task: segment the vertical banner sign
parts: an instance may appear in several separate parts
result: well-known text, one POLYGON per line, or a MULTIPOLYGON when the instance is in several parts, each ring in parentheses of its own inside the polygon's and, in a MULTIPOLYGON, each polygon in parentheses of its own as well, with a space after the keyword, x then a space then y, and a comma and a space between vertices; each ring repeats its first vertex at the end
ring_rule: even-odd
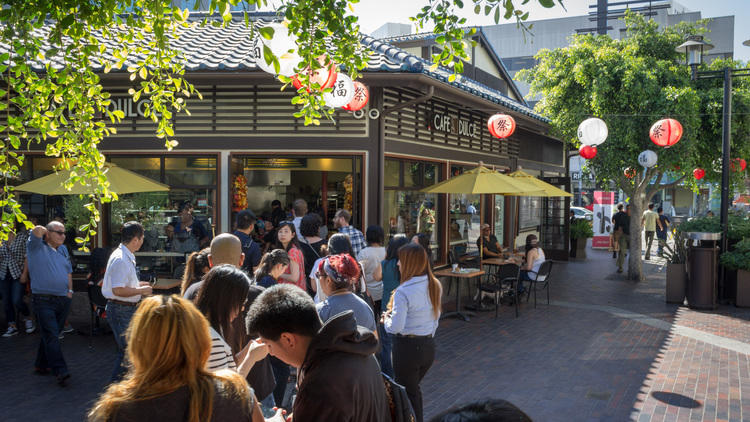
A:
POLYGON ((615 192, 594 191, 593 220, 593 231, 594 235, 592 241, 592 248, 603 248, 605 249, 609 247, 609 237, 614 227, 612 219, 614 208, 614 200, 615 192))

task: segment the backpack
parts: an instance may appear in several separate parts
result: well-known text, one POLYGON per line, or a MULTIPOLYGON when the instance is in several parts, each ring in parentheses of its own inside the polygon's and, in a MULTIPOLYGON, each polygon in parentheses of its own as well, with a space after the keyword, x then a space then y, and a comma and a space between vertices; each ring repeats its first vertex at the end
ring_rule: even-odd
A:
POLYGON ((386 374, 382 373, 386 395, 388 402, 392 422, 415 422, 416 420, 415 414, 407 394, 405 388, 396 382, 386 374))

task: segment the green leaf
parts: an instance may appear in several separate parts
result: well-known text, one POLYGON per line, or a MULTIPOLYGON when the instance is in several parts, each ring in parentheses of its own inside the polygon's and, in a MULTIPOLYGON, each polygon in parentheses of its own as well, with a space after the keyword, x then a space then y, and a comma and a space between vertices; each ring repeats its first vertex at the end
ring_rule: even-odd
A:
POLYGON ((271 27, 262 27, 257 29, 260 35, 264 38, 268 40, 272 40, 275 30, 271 27))
POLYGON ((539 0, 539 2, 543 7, 547 8, 551 8, 555 6, 555 1, 553 0, 539 0))

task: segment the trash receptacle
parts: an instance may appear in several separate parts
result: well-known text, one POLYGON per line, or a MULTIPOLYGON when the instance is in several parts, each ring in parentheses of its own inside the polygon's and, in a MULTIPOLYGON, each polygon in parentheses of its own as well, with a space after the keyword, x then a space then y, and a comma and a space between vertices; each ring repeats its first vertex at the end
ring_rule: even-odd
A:
POLYGON ((713 241, 718 240, 719 233, 690 233, 690 238, 696 240, 700 240, 704 247, 698 247, 694 246, 689 249, 689 267, 687 291, 687 299, 689 308, 702 309, 715 309, 717 301, 718 276, 717 276, 719 248, 717 246, 705 247, 706 241, 713 241))

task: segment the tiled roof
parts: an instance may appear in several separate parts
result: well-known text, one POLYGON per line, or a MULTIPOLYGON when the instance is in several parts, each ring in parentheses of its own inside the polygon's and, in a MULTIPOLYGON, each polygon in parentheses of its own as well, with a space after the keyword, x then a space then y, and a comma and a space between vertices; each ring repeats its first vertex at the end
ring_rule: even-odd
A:
MULTIPOLYGON (((380 38, 381 41, 391 43, 397 43, 415 41, 419 41, 435 39, 439 34, 429 31, 431 32, 425 32, 412 34, 408 34, 388 37, 380 38)), ((474 28, 478 31, 477 32, 481 31, 481 27, 475 27, 464 27, 465 31, 467 32, 474 28)))
MULTIPOLYGON (((182 52, 185 58, 185 67, 187 71, 258 71, 252 53, 251 29, 245 25, 244 21, 234 20, 225 27, 217 27, 210 25, 193 25, 186 29, 182 29, 179 38, 173 42, 174 46, 182 52)), ((423 59, 394 46, 364 35, 360 38, 362 46, 370 50, 369 60, 364 72, 420 73, 439 81, 543 122, 549 122, 548 119, 536 113, 531 109, 495 90, 468 78, 461 76, 453 82, 448 81, 451 71, 442 67, 430 71, 431 63, 423 59)), ((112 51, 120 46, 107 40, 103 42, 109 47, 103 55, 104 59, 115 62, 112 51)), ((57 69, 64 66, 62 54, 45 60, 57 69)), ((47 40, 51 26, 46 26, 35 30, 37 36, 47 40)), ((45 71, 45 63, 36 61, 31 65, 38 71, 45 71)), ((103 71, 103 64, 95 60, 93 66, 95 71, 103 71)), ((115 71, 122 70, 136 61, 139 57, 131 57, 131 61, 121 69, 111 69, 115 71)), ((8 50, 8 46, 0 43, 0 49, 8 50)), ((256 24, 262 25, 268 22, 257 20, 256 24)))

